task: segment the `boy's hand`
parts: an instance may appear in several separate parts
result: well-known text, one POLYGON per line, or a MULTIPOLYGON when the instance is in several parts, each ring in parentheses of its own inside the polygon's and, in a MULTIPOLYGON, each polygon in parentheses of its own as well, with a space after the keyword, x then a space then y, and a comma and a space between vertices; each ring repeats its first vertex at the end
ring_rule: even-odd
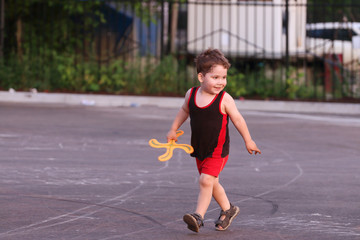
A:
POLYGON ((257 153, 261 154, 261 152, 258 148, 253 140, 252 140, 248 142, 246 142, 246 147, 247 151, 251 154, 253 154, 254 151, 256 156, 257 153))
POLYGON ((170 130, 167 135, 167 142, 171 142, 169 141, 173 140, 177 141, 177 137, 176 132, 175 130, 170 130))

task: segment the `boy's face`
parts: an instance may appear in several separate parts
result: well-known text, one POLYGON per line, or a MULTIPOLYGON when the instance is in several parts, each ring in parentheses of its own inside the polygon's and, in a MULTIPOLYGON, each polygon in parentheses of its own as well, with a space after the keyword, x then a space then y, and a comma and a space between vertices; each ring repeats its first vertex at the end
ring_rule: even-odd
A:
POLYGON ((212 70, 204 75, 201 73, 198 74, 198 80, 199 80, 201 84, 201 88, 207 93, 214 95, 219 94, 225 87, 227 83, 227 69, 221 65, 216 65, 211 69, 212 70))

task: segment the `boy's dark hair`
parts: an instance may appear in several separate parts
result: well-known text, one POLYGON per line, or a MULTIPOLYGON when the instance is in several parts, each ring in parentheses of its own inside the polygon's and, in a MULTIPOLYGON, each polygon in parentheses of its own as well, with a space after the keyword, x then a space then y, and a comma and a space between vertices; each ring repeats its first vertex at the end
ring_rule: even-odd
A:
POLYGON ((220 65, 227 69, 229 69, 231 65, 228 60, 220 50, 216 49, 208 48, 197 56, 195 59, 195 61, 198 75, 200 72, 204 75, 212 70, 213 66, 216 65, 220 65))

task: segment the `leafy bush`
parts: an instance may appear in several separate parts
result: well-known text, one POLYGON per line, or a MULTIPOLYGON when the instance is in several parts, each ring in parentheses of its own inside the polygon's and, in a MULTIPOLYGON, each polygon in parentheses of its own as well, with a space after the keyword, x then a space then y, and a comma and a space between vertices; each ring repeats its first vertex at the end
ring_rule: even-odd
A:
POLYGON ((72 55, 61 55, 54 52, 48 57, 49 61, 46 61, 41 58, 29 57, 29 55, 24 55, 22 61, 18 60, 16 56, 11 57, 7 62, 0 62, 0 88, 5 90, 11 88, 19 90, 27 90, 31 88, 36 88, 40 91, 61 92, 76 92, 80 93, 93 92, 115 94, 129 94, 172 95, 182 94, 190 85, 186 83, 189 78, 186 73, 182 68, 186 65, 176 60, 173 56, 168 56, 161 61, 157 62, 152 58, 143 59, 139 58, 131 62, 125 62, 122 60, 115 60, 108 64, 100 65, 95 61, 82 61, 77 63, 76 58, 72 55))
MULTIPOLYGON (((36 88, 40 91, 59 92, 122 94, 149 95, 183 96, 187 89, 197 84, 196 75, 189 73, 194 72, 194 66, 187 66, 185 61, 180 60, 171 55, 164 57, 161 61, 151 57, 142 58, 138 57, 131 61, 115 60, 101 65, 92 57, 87 62, 73 54, 59 53, 42 49, 43 57, 35 57, 25 53, 20 61, 17 56, 13 55, 5 61, 0 61, 0 89, 6 90, 10 88, 27 91, 31 88, 36 88)), ((306 99, 321 98, 323 94, 323 87, 317 84, 313 85, 304 83, 303 74, 295 73, 295 68, 291 68, 288 78, 283 80, 282 74, 275 74, 271 77, 267 77, 265 72, 264 67, 254 70, 245 69, 243 72, 233 67, 228 70, 228 82, 226 91, 235 98, 244 97, 265 99, 269 98, 282 99, 306 99)))
POLYGON ((238 70, 234 68, 230 68, 228 72, 228 76, 227 87, 226 91, 231 95, 237 98, 238 97, 247 95, 246 83, 245 76, 244 74, 239 72, 238 70))

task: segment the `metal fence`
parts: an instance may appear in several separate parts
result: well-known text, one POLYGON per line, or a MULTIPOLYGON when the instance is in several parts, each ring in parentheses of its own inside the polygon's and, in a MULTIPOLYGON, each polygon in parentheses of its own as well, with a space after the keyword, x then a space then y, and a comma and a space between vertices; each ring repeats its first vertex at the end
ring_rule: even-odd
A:
POLYGON ((165 95, 181 95, 190 85, 197 83, 193 60, 198 53, 209 47, 218 48, 229 58, 232 64, 227 91, 235 97, 352 101, 360 101, 360 4, 352 1, 261 0, 255 1, 230 0, 184 1, 136 1, 94 0, 90 1, 0 0, 1 25, 0 38, 0 88, 5 89, 16 87, 20 89, 37 88, 41 91, 62 91, 165 95))

